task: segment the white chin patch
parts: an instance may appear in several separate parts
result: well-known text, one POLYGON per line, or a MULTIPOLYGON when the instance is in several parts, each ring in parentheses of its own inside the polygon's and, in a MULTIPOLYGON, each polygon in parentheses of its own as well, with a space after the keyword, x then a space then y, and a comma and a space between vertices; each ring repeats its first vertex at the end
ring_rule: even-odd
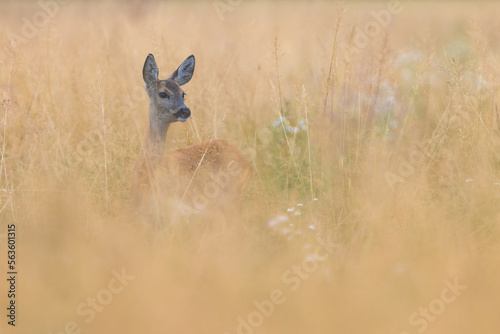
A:
POLYGON ((181 117, 177 118, 178 121, 183 122, 187 121, 189 119, 187 118, 179 118, 181 117))

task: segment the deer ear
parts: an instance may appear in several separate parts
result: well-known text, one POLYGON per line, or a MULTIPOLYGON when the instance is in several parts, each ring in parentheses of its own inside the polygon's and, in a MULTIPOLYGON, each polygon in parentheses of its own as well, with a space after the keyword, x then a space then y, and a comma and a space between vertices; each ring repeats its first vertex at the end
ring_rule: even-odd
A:
POLYGON ((171 79, 178 83, 180 87, 190 81, 193 75, 194 70, 195 66, 195 56, 191 55, 183 62, 175 72, 173 72, 169 79, 171 79))
POLYGON ((159 72, 159 70, 153 55, 151 54, 150 53, 146 59, 143 69, 143 78, 146 84, 149 85, 154 82, 158 80, 159 72))

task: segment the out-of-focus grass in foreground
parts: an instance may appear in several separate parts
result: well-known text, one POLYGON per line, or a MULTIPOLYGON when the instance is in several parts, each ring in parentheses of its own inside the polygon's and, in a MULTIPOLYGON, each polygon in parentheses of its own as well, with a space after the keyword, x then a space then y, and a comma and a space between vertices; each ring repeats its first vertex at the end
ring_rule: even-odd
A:
MULTIPOLYGON (((18 229, 18 333, 60 333, 76 325, 85 333, 494 333, 500 329, 499 231, 500 215, 500 125, 498 116, 499 28, 497 3, 404 3, 401 10, 387 17, 378 15, 389 6, 386 2, 346 3, 343 9, 332 2, 246 2, 216 11, 213 2, 79 2, 60 3, 52 18, 24 40, 12 46, 8 34, 27 34, 26 22, 43 9, 36 2, 2 3, 0 33, 1 162, 0 167, 1 268, 6 268, 6 225, 15 221, 18 229), (154 217, 135 217, 130 202, 131 175, 148 128, 148 100, 143 88, 142 66, 147 53, 154 53, 164 79, 191 53, 198 59, 194 76, 185 89, 192 116, 188 122, 171 126, 167 139, 168 151, 212 138, 226 138, 242 149, 255 166, 254 180, 239 213, 233 216, 207 215, 175 216, 159 208, 154 217), (123 270, 133 278, 120 290, 114 274, 123 270)), ((0 281, 1 333, 13 329, 6 325, 7 286, 4 277, 0 281)))

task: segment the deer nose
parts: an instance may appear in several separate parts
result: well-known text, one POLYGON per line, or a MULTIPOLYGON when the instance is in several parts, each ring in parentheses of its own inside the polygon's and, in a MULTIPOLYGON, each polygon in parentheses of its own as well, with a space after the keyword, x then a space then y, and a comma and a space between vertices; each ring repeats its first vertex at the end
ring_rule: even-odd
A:
POLYGON ((175 114, 174 112, 174 116, 178 118, 180 122, 181 121, 185 121, 190 117, 191 113, 190 109, 186 107, 181 107, 175 114))

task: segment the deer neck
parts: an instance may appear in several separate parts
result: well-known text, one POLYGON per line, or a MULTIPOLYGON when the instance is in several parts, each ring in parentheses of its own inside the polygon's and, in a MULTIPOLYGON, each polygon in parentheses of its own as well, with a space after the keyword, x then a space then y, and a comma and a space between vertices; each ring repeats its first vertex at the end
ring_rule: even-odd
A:
POLYGON ((147 149, 148 153, 152 158, 156 160, 161 158, 163 154, 166 139, 166 135, 170 124, 169 122, 161 121, 158 115, 155 104, 151 103, 149 112, 150 118, 150 122, 148 138, 147 143, 147 149))

